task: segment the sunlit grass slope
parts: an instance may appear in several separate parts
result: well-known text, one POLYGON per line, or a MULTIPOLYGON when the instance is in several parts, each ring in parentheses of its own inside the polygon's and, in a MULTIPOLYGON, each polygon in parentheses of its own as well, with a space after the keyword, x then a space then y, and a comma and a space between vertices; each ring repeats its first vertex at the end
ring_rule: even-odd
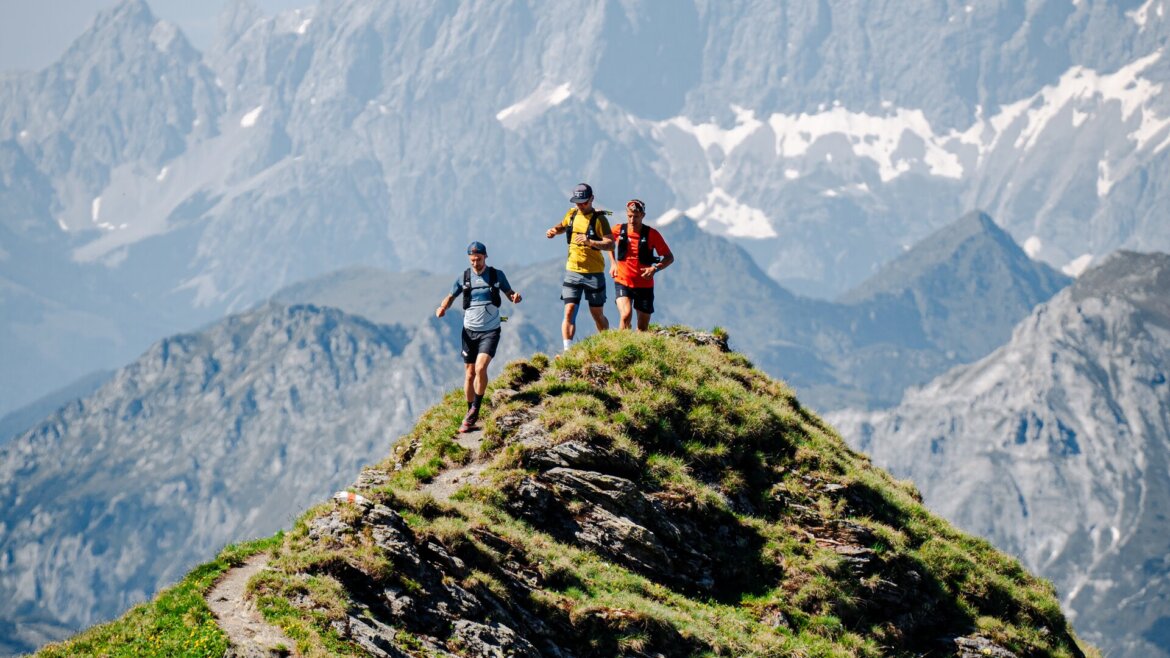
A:
POLYGON ((443 473, 469 464, 474 453, 454 440, 465 407, 459 390, 422 415, 413 431, 399 440, 357 493, 401 516, 412 548, 439 575, 432 581, 379 537, 358 506, 330 502, 311 509, 284 536, 234 549, 120 620, 43 651, 41 655, 222 655, 225 645, 199 595, 241 553, 271 550, 273 566, 249 585, 264 615, 296 640, 298 653, 308 656, 366 656, 352 629, 365 618, 403 655, 472 654, 426 601, 439 591, 463 593, 488 620, 522 620, 531 643, 582 656, 954 656, 960 644, 1034 657, 1084 656, 1059 607, 1053 588, 984 541, 964 534, 924 508, 914 487, 874 467, 797 401, 792 391, 720 344, 720 337, 673 328, 650 334, 610 331, 585 341, 555 361, 541 355, 509 364, 492 384, 479 462, 487 463, 447 500, 437 500, 431 488, 443 473), (571 482, 573 470, 550 467, 547 456, 570 444, 574 455, 592 454, 593 480, 621 490, 605 500, 548 482, 571 482), (625 528, 621 536, 606 536, 607 527, 625 528), (626 523, 606 527, 601 517, 626 523))

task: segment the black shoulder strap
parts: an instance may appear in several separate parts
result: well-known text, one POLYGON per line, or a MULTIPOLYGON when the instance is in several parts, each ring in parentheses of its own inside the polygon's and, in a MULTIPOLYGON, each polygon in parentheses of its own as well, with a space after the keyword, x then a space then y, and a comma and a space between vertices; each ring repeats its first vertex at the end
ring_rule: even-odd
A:
POLYGON ((653 254, 653 250, 649 243, 650 234, 653 229, 647 225, 643 223, 639 239, 639 261, 641 265, 648 266, 653 265, 657 260, 653 254))
POLYGON ((488 265, 487 270, 487 280, 491 297, 491 302, 494 306, 498 307, 502 305, 499 283, 496 269, 488 265))
POLYGON ((578 213, 578 211, 575 207, 569 217, 567 229, 565 233, 566 239, 567 244, 572 244, 572 239, 573 225, 576 217, 578 213))
POLYGON ((629 243, 627 229, 629 223, 623 223, 620 228, 619 238, 616 247, 616 260, 621 261, 625 259, 627 255, 629 243))
POLYGON ((470 282, 471 268, 466 268, 463 277, 463 290, 462 294, 463 298, 463 309, 466 310, 470 308, 471 298, 471 284, 470 282))

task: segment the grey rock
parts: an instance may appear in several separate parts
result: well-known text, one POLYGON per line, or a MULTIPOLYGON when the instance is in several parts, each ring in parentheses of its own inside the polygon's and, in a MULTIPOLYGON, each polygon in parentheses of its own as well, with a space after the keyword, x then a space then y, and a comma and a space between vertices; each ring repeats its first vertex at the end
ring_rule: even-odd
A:
POLYGON ((467 620, 459 620, 454 623, 452 641, 457 643, 462 653, 479 658, 538 658, 542 654, 525 639, 519 636, 511 629, 501 624, 484 624, 467 620))
POLYGON ((626 453, 612 450, 604 450, 595 444, 576 441, 568 441, 547 448, 532 450, 526 454, 526 466, 543 470, 558 468, 598 471, 631 475, 637 473, 639 465, 635 459, 626 453))
POLYGON ((953 641, 957 649, 957 658, 980 658, 984 657, 997 658, 1019 658, 1016 654, 987 639, 975 636, 957 638, 953 641))

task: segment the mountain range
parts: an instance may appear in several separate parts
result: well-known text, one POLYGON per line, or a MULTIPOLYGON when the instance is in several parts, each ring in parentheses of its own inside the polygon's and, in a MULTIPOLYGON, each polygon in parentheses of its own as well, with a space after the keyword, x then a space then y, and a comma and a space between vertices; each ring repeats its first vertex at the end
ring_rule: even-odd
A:
POLYGON ((975 363, 958 367, 925 386, 911 390, 900 405, 883 411, 829 413, 828 418, 848 441, 898 476, 912 479, 921 489, 927 504, 967 531, 983 536, 1022 560, 1026 566, 1054 582, 1079 631, 1109 655, 1130 658, 1170 655, 1170 583, 1166 552, 1170 531, 1165 508, 1170 486, 1170 255, 1120 252, 1086 273, 1019 324, 1009 342, 975 363))
POLYGON ((851 289, 911 245, 973 209, 983 208, 1033 257, 1072 273, 1118 247, 1170 250, 1162 222, 1170 110, 1165 99, 1167 21, 1157 2, 1046 1, 905 9, 901 2, 828 2, 812 7, 602 0, 589 3, 385 3, 339 0, 266 18, 245 0, 229 5, 213 48, 202 54, 174 26, 156 19, 142 0, 128 0, 100 14, 58 62, 38 72, 8 74, 0 82, 0 300, 4 307, 0 364, 14 375, 0 389, 0 412, 6 413, 93 370, 117 368, 157 340, 250 307, 287 285, 343 268, 428 269, 472 238, 494 238, 496 263, 532 264, 572 185, 584 178, 594 183, 600 204, 618 208, 629 196, 647 199, 652 224, 683 214, 745 248, 769 276, 799 294, 830 298, 851 289), (574 41, 591 47, 565 52, 574 41))

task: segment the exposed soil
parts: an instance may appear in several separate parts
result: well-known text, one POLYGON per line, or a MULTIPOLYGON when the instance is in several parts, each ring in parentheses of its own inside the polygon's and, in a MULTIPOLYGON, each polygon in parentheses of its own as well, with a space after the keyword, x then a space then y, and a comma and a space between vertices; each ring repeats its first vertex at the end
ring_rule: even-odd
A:
POLYGON ((266 622, 245 595, 246 586, 251 577, 266 568, 269 558, 268 553, 259 553, 249 558, 242 566, 229 570, 207 594, 206 599, 221 628, 229 638, 230 647, 224 658, 271 658, 279 656, 298 656, 294 642, 280 629, 266 622))

